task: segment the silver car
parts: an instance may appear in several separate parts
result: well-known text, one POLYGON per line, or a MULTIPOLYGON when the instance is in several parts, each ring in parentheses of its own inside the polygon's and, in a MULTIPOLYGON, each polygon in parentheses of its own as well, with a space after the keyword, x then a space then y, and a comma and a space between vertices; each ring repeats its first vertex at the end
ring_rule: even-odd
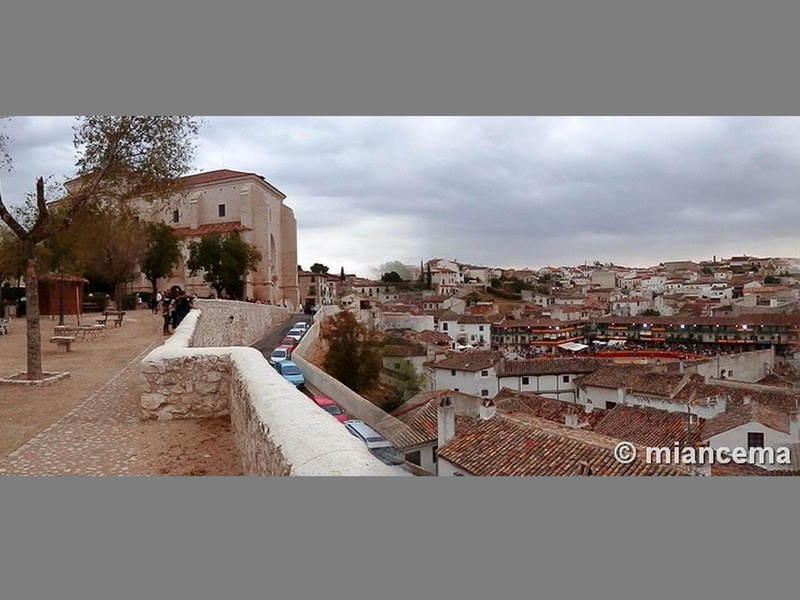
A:
POLYGON ((387 439, 364 422, 360 420, 349 420, 344 422, 345 426, 350 433, 364 442, 369 450, 374 455, 386 464, 392 466, 401 465, 405 462, 404 458, 387 439))

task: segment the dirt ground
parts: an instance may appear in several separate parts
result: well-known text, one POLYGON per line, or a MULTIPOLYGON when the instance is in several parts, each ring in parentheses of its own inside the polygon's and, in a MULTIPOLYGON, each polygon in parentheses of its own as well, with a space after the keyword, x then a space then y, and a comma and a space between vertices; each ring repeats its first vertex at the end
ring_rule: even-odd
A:
MULTIPOLYGON (((139 382, 135 364, 150 350, 163 342, 160 317, 147 310, 133 310, 126 314, 121 327, 108 326, 105 339, 74 342, 69 353, 49 341, 58 319, 42 317, 42 355, 44 372, 69 372, 70 376, 47 386, 11 386, 0 384, 0 462, 19 449, 18 456, 31 446, 28 442, 37 436, 39 446, 45 445, 53 425, 71 419, 80 421, 85 428, 82 441, 73 444, 62 435, 59 443, 70 447, 30 453, 29 463, 41 462, 41 473, 50 474, 59 468, 44 463, 69 464, 65 474, 80 474, 80 453, 86 450, 80 444, 93 444, 100 447, 91 458, 95 459, 94 474, 167 475, 188 476, 242 474, 228 419, 168 421, 142 421, 138 418, 139 382), (119 471, 121 447, 130 465, 119 471)), ((25 318, 12 318, 10 335, 0 335, 0 378, 7 378, 25 370, 26 354, 25 318)), ((26 474, 38 475, 37 464, 26 467, 26 474)), ((94 324, 93 315, 83 315, 82 324, 94 324)), ((77 324, 76 316, 68 316, 65 324, 77 324)))

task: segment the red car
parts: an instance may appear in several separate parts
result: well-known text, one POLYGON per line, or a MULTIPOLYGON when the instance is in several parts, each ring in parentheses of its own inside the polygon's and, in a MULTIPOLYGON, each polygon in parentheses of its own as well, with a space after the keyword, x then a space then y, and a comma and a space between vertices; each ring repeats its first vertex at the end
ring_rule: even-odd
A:
POLYGON ((292 337, 284 337, 280 343, 281 346, 287 346, 293 349, 296 347, 299 342, 298 340, 292 337))
POLYGON ((341 423, 343 423, 348 419, 348 415, 331 399, 325 396, 312 396, 311 399, 319 406, 334 417, 341 423))

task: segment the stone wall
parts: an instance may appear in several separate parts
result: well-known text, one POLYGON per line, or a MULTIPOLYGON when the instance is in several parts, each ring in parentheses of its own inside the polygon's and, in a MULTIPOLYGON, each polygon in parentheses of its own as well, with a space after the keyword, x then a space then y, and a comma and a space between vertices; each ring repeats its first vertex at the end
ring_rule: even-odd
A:
POLYGON ((141 372, 144 377, 144 390, 141 397, 141 408, 143 419, 154 418, 160 420, 180 418, 208 418, 229 415, 229 393, 231 378, 230 356, 213 351, 209 353, 181 352, 177 355, 157 361, 144 361, 141 367, 141 372))
POLYGON ((203 314, 194 330, 190 346, 195 347, 224 347, 249 345, 265 336, 271 331, 288 320, 290 316, 288 309, 282 307, 244 302, 235 302, 223 300, 196 300, 195 305, 203 314))
MULTIPOLYGON (((203 300, 200 310, 192 311, 168 340, 144 358, 140 368, 142 380, 141 411, 144 419, 200 418, 229 415, 245 475, 342 475, 385 476, 410 475, 405 470, 383 464, 368 451, 364 444, 348 433, 344 427, 279 375, 257 349, 242 346, 192 347, 195 342, 232 339, 236 330, 249 344, 263 335, 265 314, 245 303, 228 303, 226 307, 212 306, 210 311, 203 300), (242 323, 238 330, 226 327, 232 314, 234 323, 242 323)), ((263 307, 276 310, 272 315, 280 315, 281 308, 263 307)), ((280 324, 273 321, 267 331, 280 324)))

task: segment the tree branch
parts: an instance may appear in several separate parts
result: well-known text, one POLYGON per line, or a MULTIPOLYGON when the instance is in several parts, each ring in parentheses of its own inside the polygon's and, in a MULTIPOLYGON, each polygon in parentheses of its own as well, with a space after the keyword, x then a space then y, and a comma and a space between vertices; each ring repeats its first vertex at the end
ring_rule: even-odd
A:
POLYGON ((14 217, 8 210, 3 200, 1 191, 0 194, 0 217, 18 238, 22 241, 26 239, 29 233, 24 228, 14 217))

